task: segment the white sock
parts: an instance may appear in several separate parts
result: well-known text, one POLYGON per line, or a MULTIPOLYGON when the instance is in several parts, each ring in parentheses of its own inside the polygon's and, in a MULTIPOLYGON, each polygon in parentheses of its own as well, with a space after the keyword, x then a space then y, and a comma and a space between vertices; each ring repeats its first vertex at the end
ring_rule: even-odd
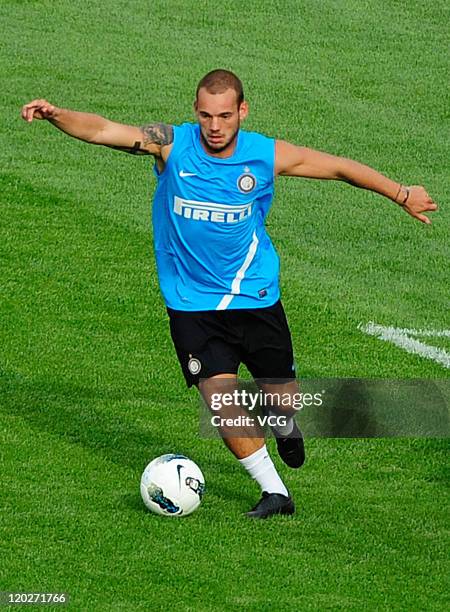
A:
MULTIPOLYGON (((272 428, 279 436, 283 437, 287 437, 292 431, 294 427, 293 417, 286 417, 286 423, 287 424, 283 425, 278 424, 278 420, 277 419, 277 424, 276 426, 272 428)), ((273 416, 278 417, 279 415, 272 412, 270 412, 270 415, 273 416)))
POLYGON ((270 493, 275 493, 290 496, 285 486, 277 472, 265 445, 249 456, 239 460, 240 463, 257 482, 263 491, 270 493))

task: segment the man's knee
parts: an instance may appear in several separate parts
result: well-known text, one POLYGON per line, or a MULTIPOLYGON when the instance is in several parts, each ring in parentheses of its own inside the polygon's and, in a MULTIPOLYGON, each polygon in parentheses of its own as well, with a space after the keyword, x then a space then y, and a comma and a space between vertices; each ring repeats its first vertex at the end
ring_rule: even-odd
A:
MULTIPOLYGON (((235 389, 237 389, 237 376, 234 374, 230 374, 224 373, 200 380, 198 386, 199 391, 207 405, 211 408, 212 403, 216 404, 227 394, 234 393, 235 389)), ((214 405, 213 409, 218 409, 214 405)))
POLYGON ((260 384, 262 408, 266 411, 271 411, 279 415, 290 417, 295 415, 301 406, 299 406, 299 400, 301 396, 298 384, 296 380, 293 380, 283 383, 260 384))

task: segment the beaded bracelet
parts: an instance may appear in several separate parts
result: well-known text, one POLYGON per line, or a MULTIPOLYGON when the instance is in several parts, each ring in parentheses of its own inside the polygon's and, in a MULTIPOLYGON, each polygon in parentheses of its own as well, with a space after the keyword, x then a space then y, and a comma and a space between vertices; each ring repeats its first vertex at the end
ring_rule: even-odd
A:
POLYGON ((409 199, 410 190, 409 188, 401 184, 400 185, 396 195, 394 199, 395 202, 401 206, 403 206, 407 203, 408 197, 409 199), (400 193, 403 190, 407 191, 403 201, 398 203, 397 199, 400 194, 400 193))
POLYGON ((410 190, 409 188, 404 186, 403 188, 406 192, 406 195, 402 203, 401 202, 401 206, 404 206, 406 204, 410 194, 410 190))

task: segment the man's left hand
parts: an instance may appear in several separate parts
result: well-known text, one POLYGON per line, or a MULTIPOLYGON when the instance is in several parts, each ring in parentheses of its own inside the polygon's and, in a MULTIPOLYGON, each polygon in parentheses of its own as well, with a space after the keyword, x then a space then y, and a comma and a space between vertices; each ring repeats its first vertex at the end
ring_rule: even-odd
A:
POLYGON ((426 224, 431 224, 431 220, 423 213, 437 211, 438 207, 437 205, 422 186, 412 186, 408 187, 403 187, 396 202, 411 216, 426 224), (402 202, 406 196, 406 190, 410 191, 405 203, 402 202))

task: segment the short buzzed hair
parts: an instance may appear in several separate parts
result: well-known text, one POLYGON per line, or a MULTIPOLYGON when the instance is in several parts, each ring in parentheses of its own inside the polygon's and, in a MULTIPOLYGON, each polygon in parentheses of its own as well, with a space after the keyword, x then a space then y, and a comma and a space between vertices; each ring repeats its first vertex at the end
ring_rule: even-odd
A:
POLYGON ((233 72, 223 69, 216 69, 205 75, 200 81, 197 87, 196 94, 197 99, 200 88, 205 88, 209 93, 216 94, 223 93, 229 89, 234 89, 236 93, 238 106, 239 108, 244 99, 243 85, 240 79, 233 72))

